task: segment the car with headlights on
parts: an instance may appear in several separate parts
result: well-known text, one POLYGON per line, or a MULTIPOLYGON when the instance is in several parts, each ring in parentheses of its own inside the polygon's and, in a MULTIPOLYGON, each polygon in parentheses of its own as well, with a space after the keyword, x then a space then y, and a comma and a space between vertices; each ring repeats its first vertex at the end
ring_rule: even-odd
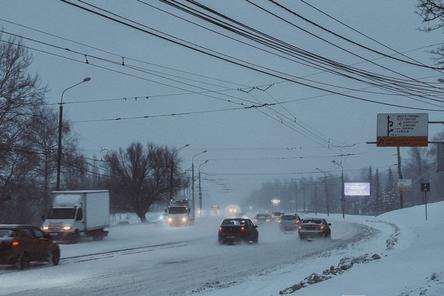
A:
POLYGON ((328 222, 324 219, 318 218, 304 218, 300 224, 298 228, 298 233, 299 237, 301 240, 309 237, 319 237, 330 238, 331 236, 331 228, 330 230, 331 223, 326 223, 328 222))
POLYGON ((0 224, 0 264, 14 265, 20 269, 24 269, 33 261, 48 262, 54 265, 58 265, 60 258, 60 250, 58 244, 52 240, 51 236, 42 231, 37 227, 30 225, 24 225, 0 224))
POLYGON ((298 230, 299 225, 301 221, 301 218, 296 214, 286 214, 282 215, 279 221, 279 226, 280 230, 285 231, 294 231, 298 230))
POLYGON ((257 213, 254 218, 254 222, 257 224, 267 223, 271 223, 272 221, 272 215, 271 215, 267 213, 257 213))
POLYGON ((219 228, 218 235, 218 240, 220 244, 241 242, 258 243, 259 234, 257 230, 257 226, 250 219, 236 218, 228 218, 224 219, 219 228))

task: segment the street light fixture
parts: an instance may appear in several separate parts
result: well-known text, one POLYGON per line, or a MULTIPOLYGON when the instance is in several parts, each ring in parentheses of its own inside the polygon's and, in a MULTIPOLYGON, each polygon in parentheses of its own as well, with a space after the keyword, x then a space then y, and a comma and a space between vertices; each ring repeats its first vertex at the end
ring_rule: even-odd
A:
POLYGON ((170 201, 174 200, 173 199, 173 186, 174 168, 174 153, 178 153, 181 150, 185 148, 190 146, 190 144, 187 144, 175 150, 171 156, 171 162, 170 167, 171 165, 170 174, 170 201))
POLYGON ((205 160, 204 162, 199 165, 198 173, 199 185, 198 183, 199 189, 199 215, 203 214, 202 213, 202 197, 201 180, 201 167, 206 164, 207 164, 209 160, 205 160))
POLYGON ((59 105, 59 113, 58 134, 58 144, 57 163, 56 184, 56 190, 59 191, 60 189, 60 174, 61 168, 62 146, 62 133, 63 111, 63 99, 65 92, 83 83, 90 81, 91 79, 90 77, 86 77, 81 81, 67 88, 62 91, 61 97, 59 105))
POLYGON ((323 174, 324 174, 324 183, 325 187, 326 201, 326 206, 327 216, 329 216, 329 210, 330 212, 329 205, 329 195, 327 181, 327 172, 320 169, 321 168, 316 168, 316 170, 317 170, 323 174))
POLYGON ((332 163, 337 166, 341 168, 341 174, 342 192, 341 198, 342 216, 344 220, 345 218, 345 201, 344 184, 344 169, 341 160, 341 163, 336 162, 338 161, 332 160, 332 163))
POLYGON ((194 160, 196 157, 201 155, 207 152, 206 148, 205 150, 202 151, 196 154, 192 157, 192 193, 192 206, 193 210, 192 213, 192 218, 194 221, 195 217, 195 196, 194 191, 195 193, 194 186, 195 179, 194 174, 194 160))

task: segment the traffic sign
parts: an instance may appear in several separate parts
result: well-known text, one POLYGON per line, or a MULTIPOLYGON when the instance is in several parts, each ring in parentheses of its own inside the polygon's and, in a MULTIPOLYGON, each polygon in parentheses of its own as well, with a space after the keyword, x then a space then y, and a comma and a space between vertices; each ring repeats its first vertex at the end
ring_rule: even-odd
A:
POLYGON ((430 192, 430 183, 421 183, 421 191, 424 192, 430 192))
POLYGON ((412 187, 412 179, 399 179, 398 182, 398 187, 400 191, 410 191, 412 187))
POLYGON ((377 147, 424 147, 428 146, 428 113, 381 113, 377 115, 377 147))

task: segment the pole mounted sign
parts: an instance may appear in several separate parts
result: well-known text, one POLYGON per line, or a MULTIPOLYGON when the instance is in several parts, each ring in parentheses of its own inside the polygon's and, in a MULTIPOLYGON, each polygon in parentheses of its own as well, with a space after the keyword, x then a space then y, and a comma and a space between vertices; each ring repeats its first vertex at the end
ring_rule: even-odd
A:
POLYGON ((399 190, 404 192, 409 191, 412 189, 412 179, 399 179, 398 182, 398 186, 399 190))
POLYGON ((428 147, 428 113, 381 113, 377 115, 377 147, 428 147))

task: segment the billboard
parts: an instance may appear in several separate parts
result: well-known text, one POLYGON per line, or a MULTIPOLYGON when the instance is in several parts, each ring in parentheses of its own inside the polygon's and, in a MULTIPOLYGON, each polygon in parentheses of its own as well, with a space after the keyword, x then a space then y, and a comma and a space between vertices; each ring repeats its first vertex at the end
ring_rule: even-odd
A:
POLYGON ((370 183, 366 182, 345 182, 344 185, 344 195, 347 196, 370 196, 370 183))
POLYGON ((398 187, 400 191, 406 192, 411 190, 412 188, 412 179, 399 179, 398 182, 398 187))
POLYGON ((377 147, 428 147, 428 113, 381 113, 377 115, 377 147))

